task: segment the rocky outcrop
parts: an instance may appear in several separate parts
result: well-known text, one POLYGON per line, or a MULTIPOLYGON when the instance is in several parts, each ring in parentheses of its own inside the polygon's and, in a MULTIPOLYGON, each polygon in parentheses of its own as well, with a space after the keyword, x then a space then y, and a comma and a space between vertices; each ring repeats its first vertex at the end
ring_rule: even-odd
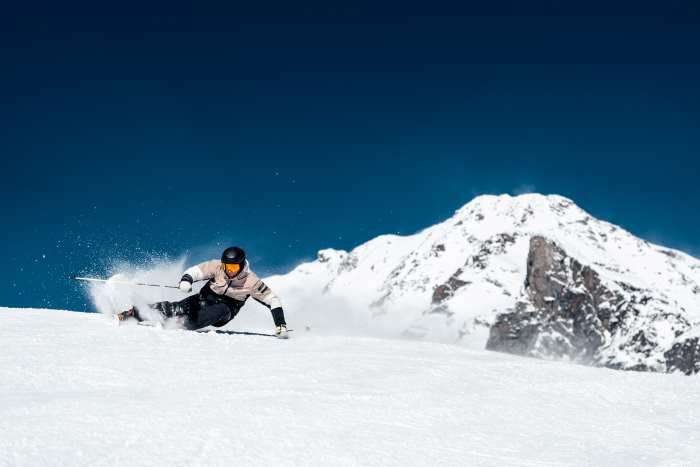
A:
POLYGON ((453 297, 457 290, 470 283, 459 278, 463 271, 460 267, 445 283, 436 286, 433 292, 431 303, 433 305, 439 305, 453 297))
POLYGON ((675 371, 679 371, 689 375, 700 373, 700 337, 690 337, 685 339, 681 338, 673 345, 671 349, 664 354, 667 366, 667 371, 671 372, 675 371))
POLYGON ((479 269, 486 269, 488 264, 489 259, 495 255, 501 255, 507 252, 508 247, 514 244, 518 235, 504 234, 498 234, 493 237, 488 239, 482 243, 478 252, 470 258, 468 260, 466 266, 473 267, 479 269))
POLYGON ((673 371, 677 369, 687 373, 700 362, 700 351, 696 343, 674 344, 677 337, 690 329, 690 324, 683 316, 682 309, 675 313, 669 301, 662 295, 621 282, 603 280, 598 272, 571 257, 555 243, 539 236, 533 236, 530 241, 524 289, 513 310, 498 316, 490 330, 487 349, 543 358, 562 358, 589 364, 619 369, 650 371, 673 371))

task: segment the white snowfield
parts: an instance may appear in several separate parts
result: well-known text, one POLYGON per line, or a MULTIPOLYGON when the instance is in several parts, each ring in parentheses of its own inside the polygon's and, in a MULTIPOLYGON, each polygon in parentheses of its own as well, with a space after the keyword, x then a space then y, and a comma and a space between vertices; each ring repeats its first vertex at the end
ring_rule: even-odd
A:
MULTIPOLYGON (((138 326, 115 327, 106 316, 56 311, 0 308, 0 466, 414 466, 700 466, 700 379, 678 375, 624 372, 518 357, 432 342, 318 335, 298 328, 288 342, 261 336, 167 330, 138 326)), ((225 330, 241 329, 235 319, 225 330)))

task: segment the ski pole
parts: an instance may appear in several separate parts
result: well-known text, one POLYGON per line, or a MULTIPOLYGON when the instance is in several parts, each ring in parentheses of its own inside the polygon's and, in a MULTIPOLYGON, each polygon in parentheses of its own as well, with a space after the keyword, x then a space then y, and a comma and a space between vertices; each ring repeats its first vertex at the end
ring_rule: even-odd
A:
POLYGON ((92 282, 98 282, 105 283, 126 285, 139 286, 145 286, 154 287, 167 288, 180 289, 176 286, 165 285, 159 284, 152 284, 135 282, 125 281, 119 281, 103 279, 95 278, 84 277, 72 276, 71 278, 75 280, 81 281, 92 282))

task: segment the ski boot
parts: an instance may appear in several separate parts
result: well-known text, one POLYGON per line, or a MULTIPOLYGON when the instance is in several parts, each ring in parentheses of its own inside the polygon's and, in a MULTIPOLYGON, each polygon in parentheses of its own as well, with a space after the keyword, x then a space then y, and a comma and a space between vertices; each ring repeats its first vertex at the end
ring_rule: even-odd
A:
POLYGON ((286 325, 280 325, 275 328, 275 334, 277 338, 282 339, 288 339, 289 337, 288 331, 286 327, 286 325))
POLYGON ((134 307, 129 308, 131 309, 121 312, 114 314, 115 320, 118 325, 130 319, 134 319, 140 322, 142 320, 139 315, 138 310, 134 307))

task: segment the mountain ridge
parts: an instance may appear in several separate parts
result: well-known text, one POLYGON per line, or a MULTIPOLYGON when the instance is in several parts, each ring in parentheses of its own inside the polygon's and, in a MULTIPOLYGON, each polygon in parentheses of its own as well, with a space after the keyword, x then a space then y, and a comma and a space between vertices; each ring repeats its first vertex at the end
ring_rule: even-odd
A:
MULTIPOLYGON (((473 348, 484 348, 496 316, 513 310, 524 289, 531 238, 540 236, 555 242, 571 257, 594 270, 607 283, 623 282, 644 290, 650 290, 675 313, 692 323, 700 322, 700 261, 681 251, 650 243, 613 224, 595 218, 567 198, 559 195, 528 194, 519 196, 501 195, 482 195, 457 209, 452 217, 411 235, 381 235, 348 251, 331 249, 320 250, 315 261, 302 264, 286 275, 274 276, 268 279, 287 296, 301 295, 317 304, 332 303, 331 308, 350 310, 354 320, 366 319, 393 333, 415 338, 456 343, 473 348)), ((295 299, 294 309, 303 309, 302 301, 295 299)))

